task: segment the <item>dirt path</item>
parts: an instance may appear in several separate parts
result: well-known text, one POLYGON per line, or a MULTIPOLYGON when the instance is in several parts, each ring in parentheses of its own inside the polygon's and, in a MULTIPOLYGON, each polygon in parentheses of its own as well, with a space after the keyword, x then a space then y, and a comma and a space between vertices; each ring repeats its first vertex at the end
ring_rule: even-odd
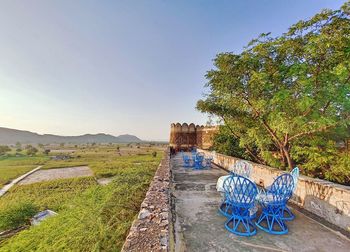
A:
POLYGON ((91 170, 88 166, 80 166, 76 167, 58 168, 53 169, 43 170, 39 170, 26 177, 26 178, 22 180, 17 184, 21 185, 30 184, 38 182, 47 181, 58 179, 70 178, 79 177, 93 176, 93 172, 91 170))

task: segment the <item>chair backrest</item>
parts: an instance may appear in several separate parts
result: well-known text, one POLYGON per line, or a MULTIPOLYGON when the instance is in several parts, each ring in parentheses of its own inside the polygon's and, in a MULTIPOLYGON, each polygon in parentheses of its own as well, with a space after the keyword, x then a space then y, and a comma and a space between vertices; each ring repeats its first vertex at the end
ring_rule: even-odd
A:
POLYGON ((273 196, 273 201, 276 202, 285 202, 292 196, 294 185, 294 180, 292 175, 288 173, 284 173, 276 178, 270 188, 268 192, 273 196))
POLYGON ((199 160, 203 160, 204 159, 204 155, 200 153, 197 153, 196 155, 196 159, 199 160))
POLYGON ((238 175, 240 175, 247 178, 250 178, 251 173, 253 168, 251 164, 246 161, 242 160, 240 160, 236 162, 233 167, 233 171, 232 172, 238 175))
POLYGON ((298 182, 299 174, 300 172, 298 167, 296 167, 289 173, 292 175, 294 184, 293 193, 296 190, 298 182))
POLYGON ((245 177, 235 174, 233 174, 228 177, 225 180, 223 184, 223 188, 225 192, 225 198, 230 202, 236 204, 246 205, 249 204, 253 204, 258 192, 257 186, 252 181, 245 177))

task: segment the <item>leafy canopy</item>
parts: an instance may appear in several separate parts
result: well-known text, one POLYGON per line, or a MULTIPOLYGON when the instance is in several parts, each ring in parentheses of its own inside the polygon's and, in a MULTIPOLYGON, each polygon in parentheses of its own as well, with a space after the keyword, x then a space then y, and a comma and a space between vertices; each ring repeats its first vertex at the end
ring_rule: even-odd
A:
POLYGON ((308 165, 308 161, 321 166, 327 167, 335 160, 322 157, 317 157, 317 153, 329 152, 330 156, 340 155, 335 149, 335 143, 349 136, 348 127, 350 116, 350 5, 347 1, 340 10, 324 10, 308 20, 299 22, 289 28, 288 32, 278 37, 272 37, 269 33, 263 34, 250 42, 243 52, 239 54, 229 53, 218 54, 214 61, 215 68, 207 72, 209 92, 203 99, 198 101, 197 108, 201 111, 219 117, 229 130, 231 136, 239 139, 239 145, 256 161, 274 166, 291 168, 297 163, 304 163, 310 170, 315 169, 314 165, 308 165))

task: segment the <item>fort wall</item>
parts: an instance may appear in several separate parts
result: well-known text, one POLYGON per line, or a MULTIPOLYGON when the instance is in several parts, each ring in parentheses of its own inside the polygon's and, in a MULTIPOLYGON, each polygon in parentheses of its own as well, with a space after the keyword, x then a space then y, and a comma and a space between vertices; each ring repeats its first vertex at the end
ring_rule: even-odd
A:
POLYGON ((179 150, 188 150, 194 147, 196 147, 207 150, 213 145, 213 137, 218 130, 218 126, 210 126, 196 125, 192 123, 189 124, 185 123, 182 124, 178 123, 172 123, 170 133, 170 141, 169 146, 178 151, 179 150))

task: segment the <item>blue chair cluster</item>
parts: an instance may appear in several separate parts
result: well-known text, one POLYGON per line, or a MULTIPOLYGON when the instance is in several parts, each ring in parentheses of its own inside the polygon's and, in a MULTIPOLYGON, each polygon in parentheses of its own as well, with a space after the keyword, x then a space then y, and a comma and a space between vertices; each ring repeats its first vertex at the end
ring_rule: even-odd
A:
POLYGON ((183 166, 189 168, 187 167, 192 167, 195 169, 200 169, 209 168, 211 167, 211 163, 213 158, 210 156, 203 156, 205 155, 194 150, 191 151, 191 156, 187 155, 182 151, 181 150, 181 154, 183 161, 183 166))
POLYGON ((299 175, 299 171, 298 167, 294 168, 290 173, 285 173, 277 177, 272 184, 265 190, 259 190, 255 183, 249 179, 252 169, 249 163, 240 162, 236 164, 229 176, 225 179, 223 184, 224 194, 224 198, 219 208, 220 213, 227 217, 225 224, 225 228, 232 233, 242 236, 250 236, 255 235, 257 231, 256 227, 271 234, 284 234, 288 233, 288 228, 285 221, 293 220, 295 217, 291 211, 287 206, 287 202, 292 196, 296 188, 299 175), (256 217, 256 211, 252 211, 256 208, 256 201, 260 204, 262 210, 260 215, 255 222, 253 222, 256 217))

